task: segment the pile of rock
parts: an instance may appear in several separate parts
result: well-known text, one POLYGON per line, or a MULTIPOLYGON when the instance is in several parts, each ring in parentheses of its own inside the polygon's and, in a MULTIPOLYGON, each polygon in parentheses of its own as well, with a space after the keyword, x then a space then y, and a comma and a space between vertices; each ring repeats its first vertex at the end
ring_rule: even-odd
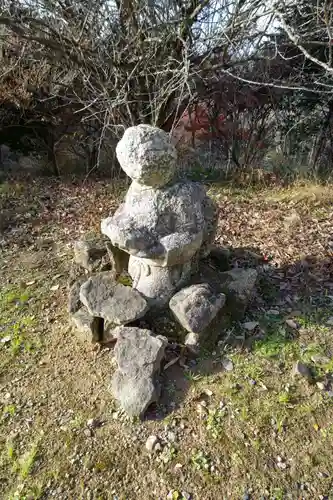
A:
POLYGON ((115 257, 109 244, 101 238, 96 238, 76 241, 74 245, 74 260, 69 285, 69 292, 68 309, 77 328, 78 335, 85 340, 104 343, 114 339, 113 330, 116 326, 128 324, 144 316, 148 309, 147 303, 144 297, 136 290, 119 282, 121 263, 119 254, 115 257))
POLYGON ((155 335, 156 319, 170 314, 170 321, 176 322, 183 338, 179 341, 195 354, 206 341, 213 343, 222 335, 232 320, 241 318, 253 296, 257 274, 254 269, 229 269, 226 259, 227 252, 221 249, 212 249, 217 223, 217 211, 214 203, 207 195, 203 186, 197 183, 179 182, 174 179, 177 154, 166 133, 153 127, 143 125, 128 129, 117 147, 118 160, 125 171, 133 180, 124 202, 113 216, 103 220, 101 224, 103 236, 74 243, 74 263, 69 285, 69 310, 81 338, 100 343, 116 342, 115 353, 118 368, 112 380, 113 394, 130 416, 142 415, 150 404, 158 400, 159 394, 158 376, 168 340, 165 336, 155 335), (138 328, 140 319, 149 325, 149 329, 138 328), (126 286, 120 278, 127 276, 126 286))

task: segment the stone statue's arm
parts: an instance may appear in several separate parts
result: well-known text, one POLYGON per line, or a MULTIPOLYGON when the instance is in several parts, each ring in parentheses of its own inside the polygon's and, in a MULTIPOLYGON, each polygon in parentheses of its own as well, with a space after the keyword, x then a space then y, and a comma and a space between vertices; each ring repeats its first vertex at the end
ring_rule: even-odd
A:
POLYGON ((161 248, 159 255, 157 252, 156 258, 161 266, 172 266, 178 264, 182 264, 190 260, 200 248, 203 240, 203 232, 176 232, 163 237, 159 241, 159 248, 161 248))
POLYGON ((114 217, 110 217, 101 221, 101 229, 102 233, 109 237, 112 243, 112 244, 133 255, 141 256, 141 254, 146 255, 151 248, 159 246, 156 239, 146 228, 142 227, 137 228, 133 219, 129 217, 116 221, 114 217))

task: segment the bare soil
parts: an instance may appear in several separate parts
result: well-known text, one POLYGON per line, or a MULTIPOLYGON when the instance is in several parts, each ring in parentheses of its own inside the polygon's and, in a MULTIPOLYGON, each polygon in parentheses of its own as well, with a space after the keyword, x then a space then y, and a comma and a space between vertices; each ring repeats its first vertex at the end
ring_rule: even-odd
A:
POLYGON ((78 340, 66 312, 66 284, 72 252, 71 242, 86 232, 98 231, 100 219, 116 209, 125 187, 98 182, 73 183, 45 180, 27 182, 13 180, 0 186, 0 207, 3 214, 0 261, 0 444, 0 498, 7 499, 186 499, 316 499, 333 498, 332 446, 333 442, 333 393, 329 385, 333 366, 333 208, 332 187, 306 184, 287 189, 240 190, 224 186, 211 186, 210 191, 220 205, 219 228, 216 243, 241 249, 234 253, 233 265, 256 266, 259 272, 258 294, 246 317, 227 331, 221 331, 220 342, 213 352, 203 352, 197 362, 177 362, 163 372, 164 390, 160 404, 142 422, 129 420, 118 408, 109 391, 109 384, 114 365, 112 349, 96 349, 78 340), (311 368, 312 380, 292 375, 295 361, 300 361, 311 368), (162 446, 160 452, 149 454, 145 448, 147 437, 153 434, 160 438, 162 446))

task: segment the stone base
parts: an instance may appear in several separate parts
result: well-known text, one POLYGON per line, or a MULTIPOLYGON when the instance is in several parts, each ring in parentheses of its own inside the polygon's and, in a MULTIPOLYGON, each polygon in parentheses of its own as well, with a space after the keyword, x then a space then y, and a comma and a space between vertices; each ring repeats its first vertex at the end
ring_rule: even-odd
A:
POLYGON ((157 308, 162 308, 166 306, 172 296, 190 281, 192 273, 192 261, 187 263, 170 267, 161 267, 153 266, 147 263, 142 259, 131 256, 129 260, 129 264, 128 271, 133 280, 133 287, 141 293, 146 299, 150 307, 157 308))

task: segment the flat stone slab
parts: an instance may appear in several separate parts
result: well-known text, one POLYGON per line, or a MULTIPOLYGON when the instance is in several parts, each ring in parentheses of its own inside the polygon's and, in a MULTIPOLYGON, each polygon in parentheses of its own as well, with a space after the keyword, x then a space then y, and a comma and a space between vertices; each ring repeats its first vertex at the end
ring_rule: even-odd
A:
POLYGON ((206 329, 224 305, 226 298, 224 294, 214 292, 207 283, 202 284, 198 284, 187 287, 181 290, 172 297, 169 303, 170 308, 176 318, 179 322, 187 331, 199 334, 206 329))
POLYGON ((114 351, 115 358, 118 364, 118 368, 113 377, 111 386, 113 394, 120 404, 123 409, 131 416, 142 416, 151 403, 158 401, 160 390, 156 375, 158 374, 167 342, 167 338, 160 336, 153 336, 151 331, 134 327, 118 327, 114 329, 114 335, 117 341, 114 351))
POLYGON ((80 292, 80 300, 87 308, 90 313, 94 316, 102 317, 116 325, 124 325, 142 317, 147 312, 148 308, 147 302, 138 291, 126 286, 116 283, 112 273, 99 273, 89 278, 81 287, 80 292))

